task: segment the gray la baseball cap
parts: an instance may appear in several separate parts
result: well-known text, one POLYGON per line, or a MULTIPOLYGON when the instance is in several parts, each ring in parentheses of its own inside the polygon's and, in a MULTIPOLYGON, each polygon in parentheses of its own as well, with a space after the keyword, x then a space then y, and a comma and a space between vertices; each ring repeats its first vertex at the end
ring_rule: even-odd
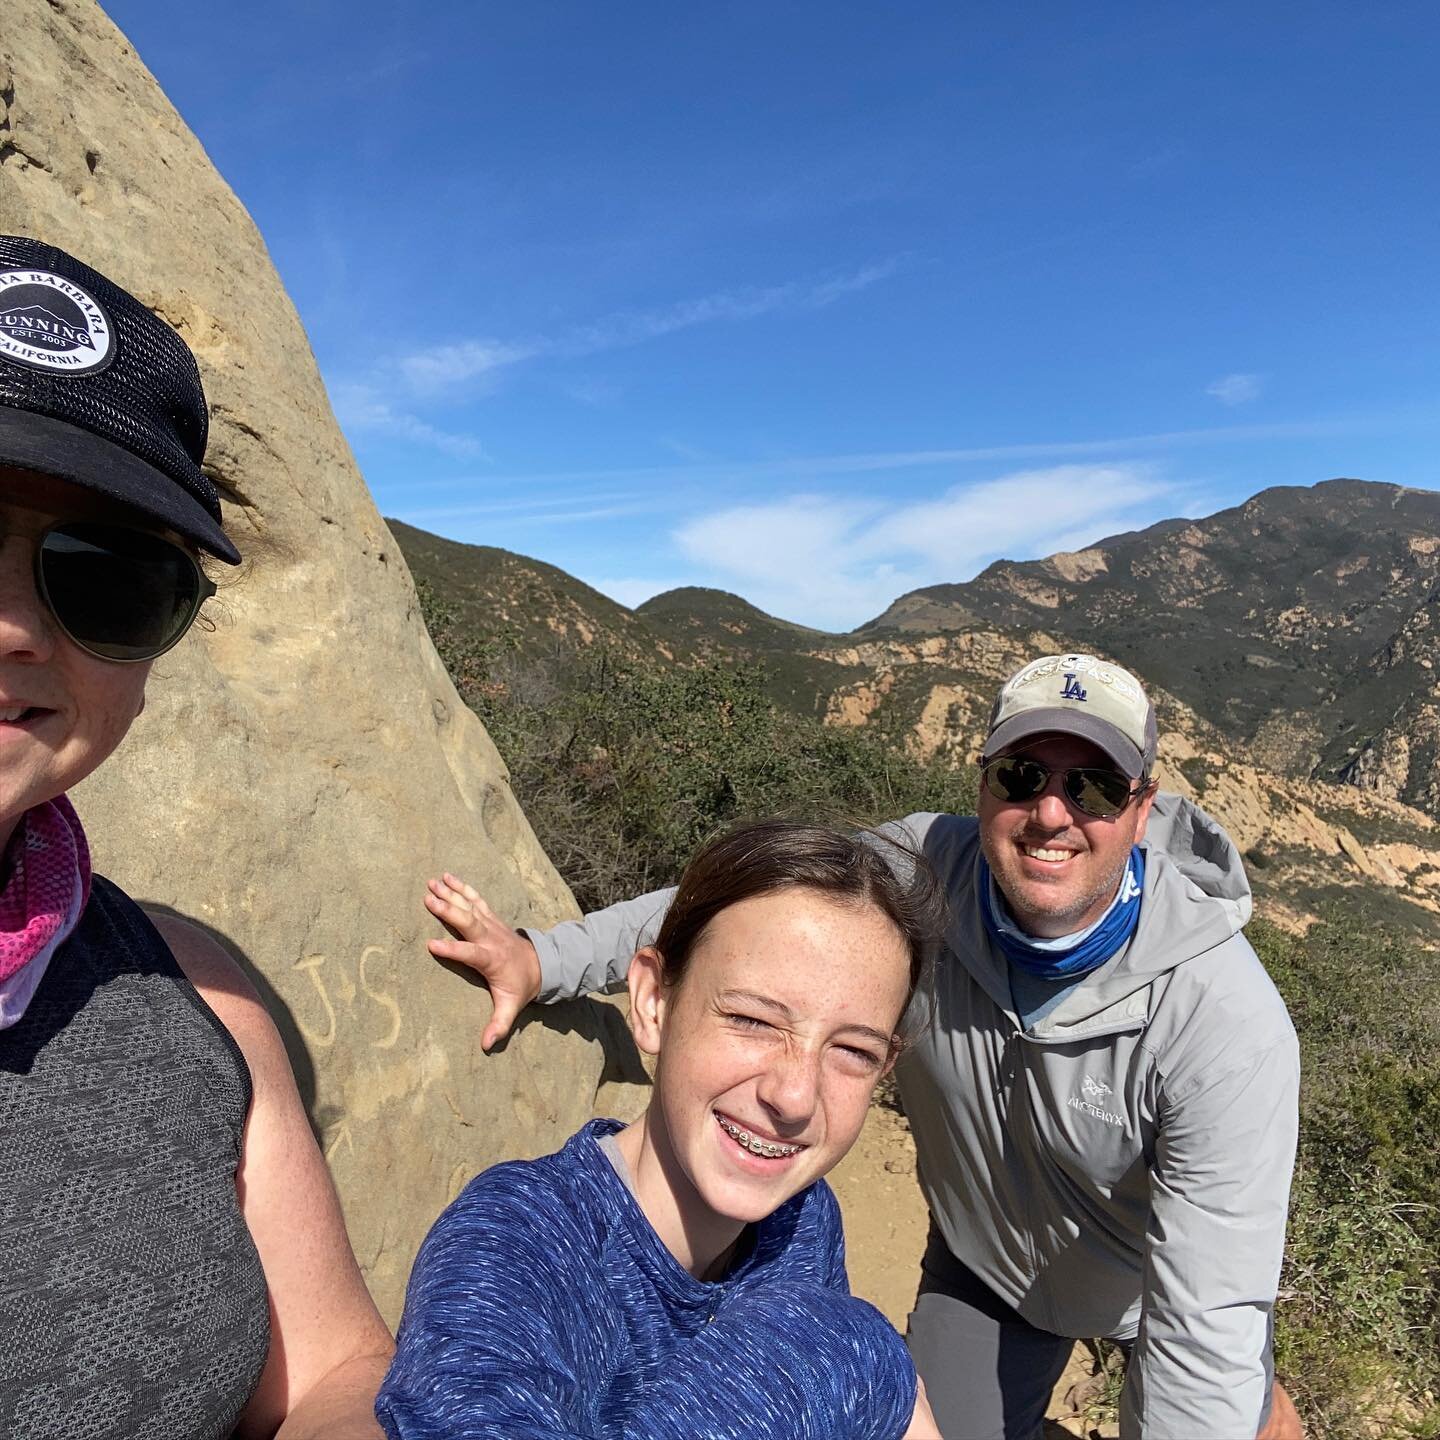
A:
POLYGON ((1052 733, 1070 734, 1095 744, 1129 777, 1148 775, 1155 761, 1157 738, 1155 711, 1138 679, 1128 671, 1091 654, 1046 656, 1029 663, 1005 681, 993 708, 983 753, 989 759, 1029 737, 1052 733))

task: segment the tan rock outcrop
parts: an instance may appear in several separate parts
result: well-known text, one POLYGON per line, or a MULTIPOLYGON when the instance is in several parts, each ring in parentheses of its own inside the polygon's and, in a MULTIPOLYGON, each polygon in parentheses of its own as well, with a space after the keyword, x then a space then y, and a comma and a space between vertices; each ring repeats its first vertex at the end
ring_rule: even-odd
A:
POLYGON ((1108 561, 1104 551, 1096 547, 1074 552, 1058 552, 1049 557, 1046 564, 1062 578, 1070 583, 1082 583, 1108 572, 1108 561))
POLYGON ((953 765, 965 765, 977 759, 983 742, 989 711, 973 690, 965 686, 937 685, 932 688, 911 731, 909 748, 919 759, 926 760, 941 754, 953 765))
POLYGON ((823 724, 844 727, 864 726, 894 688, 895 678, 893 671, 883 670, 877 674, 873 682, 863 681, 838 689, 829 698, 823 724))
POLYGON ((1362 846, 1348 828, 1341 826, 1336 829, 1336 840, 1338 847, 1355 865, 1361 873, 1370 876, 1374 876, 1374 869, 1362 846))
POLYGON ((573 903, 516 805, 501 760, 477 719, 462 705, 423 629, 409 572, 371 500, 336 424, 303 331, 252 221, 121 34, 91 0, 4 0, 0 120, 0 228, 54 242, 98 267, 163 313, 197 352, 214 413, 208 465, 226 497, 227 528, 252 562, 236 582, 223 581, 213 630, 195 633, 154 667, 147 709, 118 755, 76 795, 101 868, 135 895, 199 920, 244 957, 274 1005, 339 1187, 355 1247, 386 1316, 396 1318, 414 1250, 431 1220, 467 1177, 501 1157, 543 1153, 589 1117, 616 1012, 590 1003, 527 1024, 501 1056, 485 1060, 477 1045, 488 999, 426 955, 422 879, 444 865, 472 878, 507 920, 547 922, 573 913, 573 903))
POLYGON ((897 670, 912 666, 951 667, 999 682, 1034 655, 1057 652, 1063 648, 1053 637, 1038 631, 1022 636, 1008 635, 987 629, 936 634, 912 640, 887 638, 846 645, 829 645, 800 651, 806 656, 846 667, 862 666, 879 670, 897 670))

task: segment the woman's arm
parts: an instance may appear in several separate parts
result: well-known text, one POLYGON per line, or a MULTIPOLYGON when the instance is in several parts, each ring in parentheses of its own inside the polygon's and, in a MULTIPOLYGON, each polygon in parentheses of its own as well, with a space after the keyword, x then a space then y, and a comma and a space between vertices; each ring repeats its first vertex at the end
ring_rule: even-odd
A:
POLYGON ((236 1183, 241 1209, 262 1262, 271 1306, 271 1344, 258 1386, 242 1414, 236 1437, 250 1440, 378 1440, 382 1433, 373 1413, 375 1395, 393 1350, 391 1339, 365 1287, 349 1243, 335 1190, 311 1131, 279 1035, 249 981, 215 941, 185 921, 156 914, 151 918, 192 984, 237 1042, 249 1066, 254 1090, 236 1183))

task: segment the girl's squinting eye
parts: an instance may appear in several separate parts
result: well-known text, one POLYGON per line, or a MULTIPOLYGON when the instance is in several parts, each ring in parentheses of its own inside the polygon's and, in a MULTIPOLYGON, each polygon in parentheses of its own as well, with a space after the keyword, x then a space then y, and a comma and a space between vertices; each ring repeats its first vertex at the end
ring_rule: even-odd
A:
POLYGON ((742 1029, 755 1031, 773 1029, 767 1022, 755 1017, 733 1012, 727 1012, 722 1015, 724 1019, 742 1029))
POLYGON ((884 1062, 884 1057, 878 1056, 872 1051, 862 1048, 842 1045, 836 1048, 848 1059, 853 1059, 860 1062, 868 1069, 878 1069, 884 1062))

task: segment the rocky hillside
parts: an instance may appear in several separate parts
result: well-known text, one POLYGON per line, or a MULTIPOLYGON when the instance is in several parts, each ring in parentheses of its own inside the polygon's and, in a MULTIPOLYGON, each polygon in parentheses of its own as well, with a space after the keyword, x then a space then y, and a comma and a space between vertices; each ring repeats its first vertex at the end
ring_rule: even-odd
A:
POLYGON ((494 547, 461 544, 392 520, 387 521, 418 585, 428 585, 460 625, 485 638, 508 634, 529 651, 556 644, 590 645, 599 642, 632 659, 674 660, 675 654, 631 611, 553 566, 494 547))
POLYGON ((1436 760, 1440 731, 1437 601, 1440 591, 1440 495, 1357 481, 1334 481, 1308 489, 1276 489, 1203 521, 1172 521, 1042 561, 996 564, 969 583, 913 592, 853 635, 828 635, 772 618, 733 594, 694 588, 667 592, 630 611, 549 566, 498 550, 458 545, 397 524, 391 528, 416 573, 482 636, 508 630, 518 645, 605 643, 631 658, 678 665, 709 655, 762 662, 776 703, 840 726, 866 726, 919 755, 968 764, 976 757, 995 690, 1004 677, 1037 654, 1087 645, 1133 666, 1147 681, 1162 716, 1161 776, 1167 787, 1196 798, 1225 823, 1249 858, 1253 879, 1271 917, 1300 926, 1335 898, 1365 896, 1372 909, 1434 938, 1440 937, 1440 788, 1436 760))
POLYGON ((1268 767, 1284 775, 1336 779, 1419 806, 1439 818, 1440 632, 1434 619, 1440 599, 1440 494, 1354 480, 1334 480, 1310 488, 1278 487, 1203 520, 1171 521, 1032 563, 996 562, 972 581, 911 591, 858 633, 867 636, 922 636, 996 628, 1045 629, 1067 645, 1093 647, 1132 667, 1215 724, 1227 739, 1244 743, 1268 767))

